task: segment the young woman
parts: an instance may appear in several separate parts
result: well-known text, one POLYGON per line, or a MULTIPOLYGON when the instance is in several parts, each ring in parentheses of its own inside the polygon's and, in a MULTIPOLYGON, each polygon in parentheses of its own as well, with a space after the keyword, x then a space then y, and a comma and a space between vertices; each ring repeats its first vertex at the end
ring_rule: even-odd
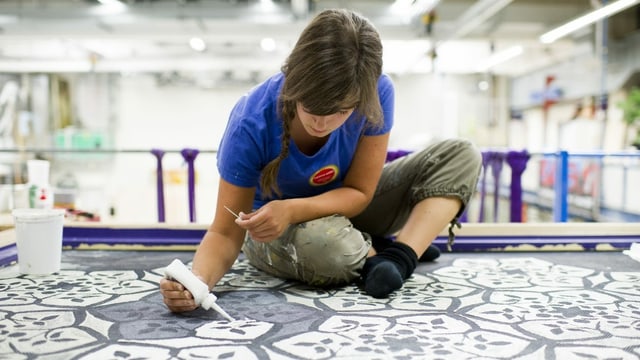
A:
MULTIPOLYGON (((319 286, 335 286, 361 280, 366 293, 376 297, 385 297, 401 287, 414 270, 420 257, 435 258, 440 254, 431 243, 446 226, 455 224, 474 192, 481 165, 481 155, 471 143, 459 140, 444 141, 385 165, 389 133, 393 125, 394 91, 391 79, 382 73, 382 46, 378 32, 368 20, 351 11, 334 9, 320 12, 304 30, 280 72, 256 87, 238 101, 231 113, 218 153, 219 186, 216 213, 194 256, 192 272, 212 288, 229 269, 242 251, 252 265, 270 274, 319 286), (397 241, 376 241, 395 234, 397 241), (238 219, 226 210, 225 206, 239 214, 238 219)), ((160 284, 165 303, 172 312, 189 311, 197 307, 192 296, 180 283, 164 278, 160 284)))

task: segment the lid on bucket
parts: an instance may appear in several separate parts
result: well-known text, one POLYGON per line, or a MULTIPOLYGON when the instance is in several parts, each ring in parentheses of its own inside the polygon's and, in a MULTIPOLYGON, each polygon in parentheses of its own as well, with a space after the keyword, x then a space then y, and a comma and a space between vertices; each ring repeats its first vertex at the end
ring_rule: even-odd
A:
POLYGON ((48 209, 26 208, 12 210, 12 215, 16 221, 43 221, 48 220, 52 218, 64 216, 67 210, 63 209, 48 209))

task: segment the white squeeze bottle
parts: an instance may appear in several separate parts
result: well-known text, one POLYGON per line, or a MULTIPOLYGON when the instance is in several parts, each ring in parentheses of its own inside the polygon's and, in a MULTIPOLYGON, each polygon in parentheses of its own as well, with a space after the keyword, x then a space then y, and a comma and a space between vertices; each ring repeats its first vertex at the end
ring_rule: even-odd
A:
POLYGON ((174 259, 172 263, 165 268, 165 275, 178 281, 190 291, 194 298, 196 304, 200 306, 206 310, 213 309, 230 321, 235 321, 223 309, 216 304, 217 297, 209 291, 209 287, 192 273, 179 259, 174 259))
POLYGON ((32 208, 49 209, 53 208, 54 201, 52 188, 49 184, 49 177, 50 163, 46 160, 28 160, 27 163, 28 190, 29 202, 29 207, 32 208))

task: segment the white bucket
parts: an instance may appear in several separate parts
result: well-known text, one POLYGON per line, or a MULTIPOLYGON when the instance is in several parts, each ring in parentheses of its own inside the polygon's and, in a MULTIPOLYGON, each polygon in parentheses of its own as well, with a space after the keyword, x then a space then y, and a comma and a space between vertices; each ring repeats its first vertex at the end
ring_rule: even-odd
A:
POLYGON ((14 218, 16 234, 16 243, 18 251, 18 260, 19 272, 23 274, 42 275, 54 273, 59 271, 61 266, 62 240, 65 209, 28 209, 14 209, 12 212, 14 218))

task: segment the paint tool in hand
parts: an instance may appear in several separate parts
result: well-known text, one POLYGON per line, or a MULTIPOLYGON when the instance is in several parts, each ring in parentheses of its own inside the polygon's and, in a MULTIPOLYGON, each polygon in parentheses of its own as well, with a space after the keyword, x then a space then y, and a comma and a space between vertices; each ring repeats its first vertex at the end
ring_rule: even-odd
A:
POLYGON ((237 218, 240 218, 238 214, 237 214, 228 207, 225 205, 224 204, 224 208, 234 216, 237 218))
POLYGON ((179 282, 191 293, 196 304, 206 310, 213 309, 229 321, 234 321, 234 319, 219 306, 216 303, 217 298, 214 294, 210 292, 209 287, 200 279, 194 275, 192 271, 187 268, 179 259, 174 259, 165 269, 165 275, 169 278, 173 279, 179 282))

